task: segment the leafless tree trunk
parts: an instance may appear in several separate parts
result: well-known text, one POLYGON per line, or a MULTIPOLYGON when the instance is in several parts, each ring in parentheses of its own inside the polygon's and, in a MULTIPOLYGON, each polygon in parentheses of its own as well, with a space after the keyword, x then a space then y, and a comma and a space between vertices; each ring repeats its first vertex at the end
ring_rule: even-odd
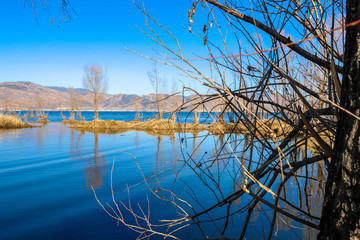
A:
MULTIPOLYGON (((321 230, 318 236, 319 239, 360 239, 360 130, 360 120, 341 111, 337 125, 336 137, 333 157, 332 158, 327 182, 321 222, 320 224, 321 230)), ((341 107, 360 117, 360 24, 347 28, 346 35, 344 62, 344 75, 342 84, 341 107)), ((346 23, 351 23, 360 19, 360 5, 358 0, 347 0, 346 11, 347 9, 346 23)))
POLYGON ((161 79, 159 78, 157 68, 156 63, 154 63, 154 68, 153 72, 148 71, 148 76, 155 92, 156 98, 157 117, 160 121, 162 119, 163 115, 163 100, 162 96, 164 92, 165 84, 165 82, 161 79))
POLYGON ((170 99, 171 103, 171 107, 170 111, 171 111, 169 119, 170 121, 175 122, 176 120, 176 109, 178 109, 181 104, 179 100, 180 100, 178 94, 178 86, 176 81, 174 79, 172 82, 171 91, 171 95, 170 99))
MULTIPOLYGON (((269 224, 268 239, 273 238, 276 227, 284 219, 297 222, 310 229, 321 230, 319 239, 346 239, 359 237, 360 171, 359 155, 360 133, 358 128, 360 111, 359 56, 359 25, 360 11, 358 1, 348 0, 346 26, 344 20, 344 6, 342 1, 310 0, 298 1, 294 0, 276 1, 253 0, 248 5, 241 1, 223 0, 193 0, 189 15, 190 32, 199 29, 195 34, 201 37, 210 56, 191 59, 185 57, 178 39, 140 7, 145 15, 177 43, 176 48, 171 48, 163 38, 146 22, 150 37, 165 50, 164 58, 169 60, 167 64, 175 67, 187 77, 201 82, 208 94, 196 93, 202 104, 214 102, 216 108, 230 109, 236 120, 234 124, 247 132, 243 145, 223 135, 208 158, 196 159, 196 151, 201 145, 194 147, 194 152, 188 154, 184 166, 189 166, 216 198, 212 203, 207 202, 198 210, 190 216, 184 216, 199 226, 202 216, 216 225, 217 236, 224 237, 232 217, 241 212, 247 212, 239 238, 246 238, 247 227, 256 210, 267 209, 272 215, 269 224), (226 163, 220 172, 229 173, 229 179, 234 179, 234 188, 231 193, 223 191, 220 184, 222 177, 214 180, 213 164, 226 163), (330 169, 321 224, 319 211, 313 210, 323 195, 323 183, 327 175, 326 169, 330 169), (208 15, 198 28, 194 23, 196 7, 208 10, 208 15), (239 76, 238 84, 230 84, 227 78, 232 72, 239 76), (297 193, 298 199, 293 200, 288 196, 290 188, 297 193), (209 71, 201 71, 202 65, 196 63, 205 61, 209 66, 209 71), (238 171, 233 175, 226 165, 232 163, 238 171), (223 215, 212 218, 215 212, 225 208, 223 215), (252 49, 244 52, 241 41, 246 42, 246 47, 252 49), (260 115, 269 115, 272 120, 260 119, 260 115), (342 55, 345 39, 347 51, 342 55), (251 200, 247 202, 243 195, 248 195, 251 200), (342 37, 345 32, 347 28, 346 39, 342 37), (314 151, 308 155, 310 147, 314 151)), ((199 107, 194 100, 192 109, 199 107)))
POLYGON ((76 100, 74 90, 73 88, 69 88, 67 89, 69 94, 70 100, 69 98, 70 102, 70 115, 69 120, 75 120, 75 115, 74 111, 75 111, 77 107, 76 104, 76 100))
POLYGON ((94 121, 95 119, 95 121, 99 119, 99 115, 98 110, 99 110, 99 106, 103 98, 106 91, 107 91, 108 83, 107 75, 106 73, 100 65, 92 64, 94 65, 86 65, 84 68, 83 86, 91 93, 93 99, 93 103, 95 115, 94 121))

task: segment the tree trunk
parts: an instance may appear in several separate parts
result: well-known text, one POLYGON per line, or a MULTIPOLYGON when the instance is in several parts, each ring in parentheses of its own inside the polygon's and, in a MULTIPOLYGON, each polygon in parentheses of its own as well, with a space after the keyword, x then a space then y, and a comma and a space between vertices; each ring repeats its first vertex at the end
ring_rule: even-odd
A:
POLYGON ((160 97, 158 92, 158 90, 156 94, 157 96, 156 95, 157 100, 157 104, 158 118, 160 121, 162 118, 162 113, 160 105, 161 104, 160 101, 160 97))
POLYGON ((95 121, 99 120, 99 119, 98 115, 99 116, 97 108, 95 111, 95 115, 94 119, 95 121))
POLYGON ((199 120, 198 111, 195 109, 193 112, 193 123, 195 124, 199 124, 199 120))
POLYGON ((95 113, 94 120, 97 121, 98 119, 98 115, 99 117, 98 110, 98 103, 99 105, 98 100, 98 96, 95 92, 94 97, 94 115, 95 113))
MULTIPOLYGON (((326 188, 320 225, 320 232, 317 239, 360 239, 360 137, 359 120, 343 112, 340 112, 337 127, 334 152, 331 162, 326 188)), ((360 24, 346 28, 346 35, 344 67, 344 71, 342 87, 341 106, 360 117, 360 24)), ((348 0, 346 6, 347 15, 346 20, 346 24, 351 23, 360 19, 360 5, 358 0, 348 0)))

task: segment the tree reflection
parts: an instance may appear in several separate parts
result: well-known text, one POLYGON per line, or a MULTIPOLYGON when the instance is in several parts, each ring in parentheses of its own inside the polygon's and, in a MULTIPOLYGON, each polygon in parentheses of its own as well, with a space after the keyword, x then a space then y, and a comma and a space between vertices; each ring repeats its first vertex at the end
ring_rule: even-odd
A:
POLYGON ((84 169, 83 171, 86 177, 86 181, 85 183, 86 189, 90 189, 92 185, 93 189, 97 189, 100 188, 103 184, 103 178, 105 171, 106 162, 105 160, 105 156, 99 154, 99 135, 98 133, 94 133, 94 154, 92 158, 90 159, 89 164, 90 166, 84 169))
MULTIPOLYGON (((271 164, 272 171, 265 172, 263 185, 267 188, 249 185, 249 178, 244 171, 255 173, 267 160, 269 152, 261 142, 255 140, 251 134, 246 135, 234 134, 221 134, 215 135, 205 132, 169 134, 152 133, 146 133, 154 139, 150 149, 152 157, 150 171, 148 161, 138 161, 135 154, 131 155, 137 166, 143 174, 142 182, 155 196, 174 208, 179 215, 165 225, 170 228, 182 228, 185 224, 196 225, 200 229, 199 233, 209 233, 212 238, 239 235, 241 240, 254 233, 248 229, 265 232, 271 236, 278 234, 278 231, 291 231, 306 239, 314 239, 317 232, 310 224, 319 220, 326 170, 322 162, 315 162, 305 167, 299 159, 311 159, 312 153, 302 148, 286 154, 286 161, 271 164), (240 219, 241 224, 240 228, 231 223, 240 219), (297 223, 298 219, 304 219, 302 226, 297 223), (270 195, 268 189, 274 189, 274 194, 270 195), (293 226, 303 228, 295 232, 293 226), (296 214, 290 215, 288 209, 296 214)), ((140 214, 131 208, 131 203, 139 200, 129 198, 129 205, 125 205, 123 210, 120 206, 108 206, 115 210, 116 214, 108 213, 125 225, 138 230, 145 236, 149 236, 155 233, 156 224, 152 225, 148 216, 143 216, 142 209, 140 214), (144 220, 136 225, 132 225, 130 220, 124 218, 126 210, 133 218, 144 220)), ((84 170, 87 176, 86 187, 92 186, 95 190, 103 184, 102 169, 104 158, 99 154, 98 134, 94 133, 95 141, 93 166, 84 170)), ((136 139, 134 149, 136 144, 140 139, 136 139)), ((162 215, 158 212, 156 218, 162 215)), ((161 234, 162 229, 155 234, 161 234)))
POLYGON ((156 172, 159 171, 159 168, 162 168, 164 161, 164 156, 162 142, 163 137, 160 135, 158 135, 157 138, 157 142, 156 159, 156 172))

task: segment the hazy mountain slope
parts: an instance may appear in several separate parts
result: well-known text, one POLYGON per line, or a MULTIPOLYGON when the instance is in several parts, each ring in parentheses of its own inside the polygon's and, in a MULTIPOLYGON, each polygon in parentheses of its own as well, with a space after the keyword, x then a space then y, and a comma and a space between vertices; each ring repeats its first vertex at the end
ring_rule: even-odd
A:
MULTIPOLYGON (((0 84, 0 110, 65 110, 70 110, 71 106, 70 94, 65 87, 47 87, 28 82, 5 82, 0 84)), ((157 111, 157 106, 156 102, 157 98, 156 94, 151 94, 139 96, 134 94, 114 94, 116 95, 105 94, 103 100, 100 105, 100 110, 107 111, 157 111)), ((74 93, 78 110, 93 110, 92 99, 91 94, 87 93, 84 89, 74 89, 74 93)), ((181 103, 188 101, 191 97, 186 97, 184 101, 181 96, 171 97, 165 94, 160 95, 160 99, 165 99, 160 102, 161 109, 164 111, 172 111, 181 105, 181 103)), ((218 99, 205 103, 204 111, 222 111, 223 106, 224 106, 222 101, 219 97, 218 99)), ((256 107, 249 105, 247 106, 251 111, 255 111, 256 107)), ((269 104, 264 107, 270 110, 268 111, 273 111, 269 104)), ((203 111, 203 107, 199 107, 197 111, 203 111)), ((186 111, 189 111, 194 107, 192 106, 186 111)), ((277 101, 281 101, 280 97, 277 101)))
MULTIPOLYGON (((47 87, 28 82, 5 82, 0 84, 0 109, 19 110, 33 110, 37 109, 54 110, 70 110, 70 95, 66 88, 62 87, 47 87)), ((144 95, 140 96, 132 94, 118 94, 112 95, 106 94, 100 106, 100 110, 121 111, 156 111, 156 95, 154 94, 144 95)), ((76 89, 74 90, 78 104, 80 110, 92 110, 92 99, 90 94, 85 93, 84 89, 76 89)), ((178 106, 182 101, 180 97, 176 97, 176 101, 172 98, 162 101, 161 105, 164 111, 171 111, 177 103, 178 106)), ((166 98, 167 94, 161 97, 166 98)))
MULTIPOLYGON (((45 86, 51 89, 64 92, 68 92, 68 88, 63 87, 51 86, 45 86)), ((77 93, 86 94, 89 92, 86 89, 82 88, 73 88, 74 92, 77 93)))

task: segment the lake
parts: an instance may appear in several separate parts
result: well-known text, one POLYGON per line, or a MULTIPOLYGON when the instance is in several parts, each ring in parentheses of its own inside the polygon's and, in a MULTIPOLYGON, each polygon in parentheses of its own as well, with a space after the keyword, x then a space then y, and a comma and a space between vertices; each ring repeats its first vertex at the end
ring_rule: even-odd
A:
MULTIPOLYGON (((99 118, 102 120, 109 120, 130 121, 134 120, 138 113, 140 117, 140 120, 144 121, 156 118, 157 112, 139 112, 131 111, 125 112, 103 111, 99 111, 99 118)), ((52 122, 59 122, 63 120, 62 113, 64 117, 69 118, 71 113, 68 111, 48 111, 46 112, 48 119, 52 122)), ((193 123, 193 112, 180 112, 176 114, 176 121, 183 123, 193 123)), ((211 123, 217 119, 216 113, 212 112, 211 114, 205 112, 198 113, 200 123, 211 123)), ((92 121, 94 118, 94 111, 81 111, 81 115, 88 121, 92 121)), ((228 113, 224 115, 224 120, 228 122, 230 116, 228 113)), ((168 119, 171 113, 164 113, 163 114, 164 119, 168 119)), ((35 121, 39 118, 33 117, 35 118, 28 118, 24 120, 28 121, 35 121)), ((20 116, 23 116, 28 112, 24 111, 18 112, 20 116)), ((75 120, 80 120, 76 114, 75 116, 75 120)))
MULTIPOLYGON (((113 197, 121 210, 122 216, 128 224, 146 226, 146 220, 139 218, 135 219, 133 213, 139 216, 147 216, 153 224, 159 224, 158 220, 179 218, 181 213, 171 202, 162 201, 151 192, 150 188, 159 196, 171 199, 190 215, 214 204, 218 200, 241 188, 242 176, 236 161, 214 160, 213 155, 216 149, 228 150, 224 147, 224 136, 209 136, 207 132, 157 135, 133 131, 110 135, 77 131, 64 124, 55 122, 63 119, 54 112, 50 112, 48 117, 51 123, 35 128, 0 131, 0 207, 0 239, 135 239, 140 235, 109 216, 103 209, 99 202, 113 215, 112 208, 118 214, 113 197), (207 172, 199 172, 197 163, 213 161, 207 172), (211 171, 213 181, 204 182, 202 177, 211 171), (189 165, 182 167, 187 160, 189 165), (191 154, 196 147, 196 154, 191 154)), ((216 219, 226 211, 225 206, 203 218, 200 231, 198 226, 193 224, 179 230, 174 235, 182 239, 199 239, 219 237, 217 226, 207 219, 216 219)), ((246 239, 261 239, 268 228, 265 223, 271 215, 265 207, 254 212, 247 231, 246 239)), ((291 221, 292 228, 280 221, 277 230, 277 239, 301 239, 314 237, 300 224, 291 221)), ((245 214, 241 211, 232 217, 225 237, 234 238, 239 237, 245 214)), ((100 119, 130 120, 135 115, 131 112, 100 112, 100 119)), ((234 145, 241 146, 247 138, 242 135, 235 135, 231 137, 234 145)), ((242 207, 252 199, 245 195, 234 204, 242 207)), ((167 228, 154 226, 158 231, 167 232, 167 228)), ((150 239, 163 239, 163 237, 154 236, 150 239)), ((218 225, 222 226, 226 220, 222 219, 218 225)))

